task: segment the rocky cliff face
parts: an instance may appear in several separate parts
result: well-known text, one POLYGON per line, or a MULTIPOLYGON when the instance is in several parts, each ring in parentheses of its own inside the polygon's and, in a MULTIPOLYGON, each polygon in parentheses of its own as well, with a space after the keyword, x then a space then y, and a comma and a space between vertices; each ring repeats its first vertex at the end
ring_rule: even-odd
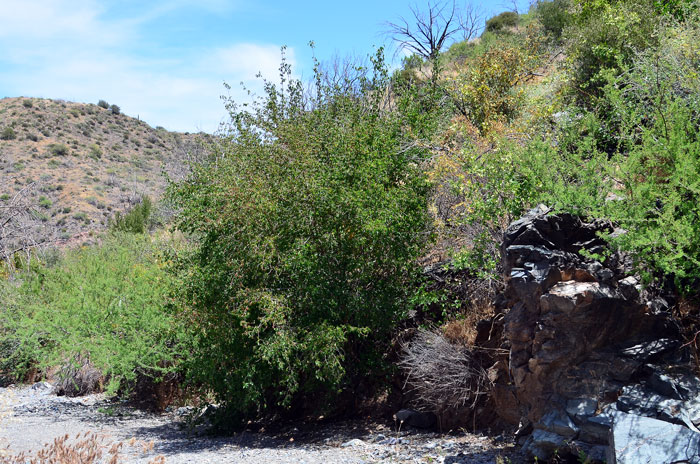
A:
POLYGON ((502 301, 505 311, 503 340, 509 351, 508 364, 495 386, 493 399, 502 418, 512 423, 519 423, 526 451, 542 459, 549 457, 554 450, 565 448, 584 451, 592 458, 616 462, 669 462, 668 457, 677 454, 689 462, 699 462, 695 424, 700 423, 700 382, 691 374, 681 346, 679 330, 669 312, 669 298, 643 288, 624 255, 614 253, 601 260, 595 259, 607 250, 599 232, 614 232, 609 224, 596 222, 588 223, 568 214, 551 214, 547 208, 540 206, 509 226, 504 238, 503 251, 506 288, 502 301), (673 437, 669 441, 657 440, 651 435, 673 437))

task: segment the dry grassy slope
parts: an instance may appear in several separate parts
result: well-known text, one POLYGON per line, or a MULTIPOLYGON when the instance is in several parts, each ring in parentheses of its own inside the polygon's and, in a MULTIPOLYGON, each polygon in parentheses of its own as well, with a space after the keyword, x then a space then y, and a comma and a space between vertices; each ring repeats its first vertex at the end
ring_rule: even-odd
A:
POLYGON ((0 133, 10 126, 17 137, 10 140, 0 140, 0 203, 7 202, 26 186, 35 184, 29 191, 35 206, 36 215, 44 230, 50 230, 55 239, 65 241, 96 229, 104 228, 115 211, 124 211, 144 193, 157 200, 166 185, 163 169, 174 174, 182 169, 184 159, 201 150, 200 142, 206 135, 169 132, 162 128, 153 128, 143 121, 121 114, 115 114, 96 105, 35 98, 0 98, 0 133), (61 144, 67 149, 67 153, 61 153, 61 144))

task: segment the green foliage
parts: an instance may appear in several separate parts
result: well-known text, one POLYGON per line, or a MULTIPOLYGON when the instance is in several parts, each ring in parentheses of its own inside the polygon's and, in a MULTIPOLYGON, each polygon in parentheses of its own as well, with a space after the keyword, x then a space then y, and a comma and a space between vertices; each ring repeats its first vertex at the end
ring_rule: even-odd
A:
POLYGON ((424 58, 417 54, 413 54, 402 59, 402 68, 405 70, 412 70, 419 69, 424 63, 424 58))
POLYGON ((92 143, 89 147, 89 156, 94 159, 96 160, 101 158, 103 154, 103 152, 99 145, 92 143))
POLYGON ((579 103, 595 103, 594 98, 600 96, 600 91, 608 81, 607 76, 620 74, 630 63, 636 53, 653 45, 656 37, 655 30, 660 18, 655 14, 651 3, 644 0, 633 0, 609 2, 601 0, 579 0, 578 12, 574 17, 575 27, 569 28, 570 42, 568 49, 573 86, 579 103))
POLYGON ((700 143, 698 136, 700 105, 699 93, 700 57, 700 28, 695 18, 659 29, 658 45, 636 55, 629 70, 606 88, 605 97, 611 108, 620 115, 623 151, 613 160, 616 167, 614 174, 619 183, 618 200, 605 205, 601 212, 617 221, 628 232, 615 240, 620 246, 634 251, 640 261, 651 264, 657 273, 673 276, 681 289, 687 291, 700 280, 700 233, 698 202, 700 198, 700 143))
POLYGON ((460 41, 454 43, 450 46, 448 50, 443 53, 442 57, 444 61, 452 63, 458 63, 463 61, 467 58, 473 56, 473 51, 476 46, 475 42, 467 41, 460 41))
MULTIPOLYGON (((595 113, 573 105, 560 113, 553 140, 533 140, 524 145, 500 142, 488 153, 468 149, 462 154, 463 176, 454 180, 454 189, 463 202, 463 220, 483 231, 484 244, 493 243, 502 227, 529 207, 541 202, 558 209, 589 217, 608 218, 627 232, 609 239, 614 245, 632 253, 647 279, 664 276, 673 278, 681 291, 696 290, 700 277, 700 208, 700 141, 697 136, 700 125, 700 31, 697 21, 689 19, 679 23, 661 22, 654 30, 654 42, 644 49, 630 54, 626 65, 616 71, 608 70, 600 82, 605 82, 594 101, 595 113)), ((477 239, 473 248, 464 255, 466 267, 486 266, 495 248, 481 245, 477 239)))
POLYGON ((119 106, 115 104, 112 104, 109 108, 112 114, 119 115, 121 111, 119 106))
POLYGON ((664 121, 657 120, 653 127, 643 130, 642 144, 632 149, 626 159, 620 162, 620 179, 623 185, 621 192, 622 199, 611 204, 606 209, 607 214, 629 231, 615 241, 621 246, 635 251, 642 260, 653 264, 656 270, 675 278, 680 287, 696 283, 700 277, 700 143, 697 136, 697 123, 688 109, 672 102, 668 107, 668 118, 664 121))
POLYGON ((39 206, 43 208, 48 209, 52 206, 52 203, 50 199, 45 196, 41 195, 38 201, 39 206))
POLYGON ((694 0, 654 0, 653 5, 656 12, 661 15, 671 16, 680 20, 691 18, 698 15, 698 2, 694 0))
MULTIPOLYGON (((450 115, 451 105, 446 101, 443 89, 438 85, 437 81, 426 77, 420 67, 414 69, 412 61, 405 61, 405 68, 394 73, 391 80, 391 86, 398 112, 403 116, 406 125, 405 129, 411 133, 413 137, 420 139, 429 139, 438 132, 440 126, 444 124, 450 115)), ((439 72, 436 59, 433 63, 433 72, 439 72)))
POLYGON ((457 108, 477 127, 486 132, 489 121, 499 118, 511 119, 517 111, 521 103, 520 94, 515 90, 523 63, 523 57, 519 49, 511 48, 509 49, 493 49, 478 58, 476 63, 461 73, 455 83, 455 87, 452 93, 457 108))
POLYGON ((0 140, 13 140, 16 138, 16 134, 13 128, 9 126, 8 126, 4 128, 0 134, 0 140))
POLYGON ((116 212, 110 222, 110 228, 117 231, 138 234, 142 234, 148 231, 151 224, 151 217, 153 210, 153 204, 149 197, 144 195, 139 203, 133 206, 129 211, 124 214, 120 212, 116 212))
POLYGON ((109 108, 109 103, 104 100, 99 100, 98 104, 97 105, 102 108, 107 109, 109 108))
POLYGON ((229 133, 219 140, 212 161, 194 166, 191 176, 169 192, 178 208, 177 227, 198 239, 193 253, 180 255, 178 267, 184 318, 198 340, 190 373, 213 390, 239 420, 274 407, 291 405, 302 395, 312 395, 315 408, 322 408, 357 379, 382 372, 381 358, 393 328, 404 313, 413 263, 426 239, 426 181, 419 168, 423 150, 404 144, 404 119, 386 105, 385 93, 388 80, 380 52, 373 60, 374 70, 358 69, 333 81, 316 67, 314 92, 304 93, 302 83, 292 78, 290 65, 282 61, 279 86, 265 81, 265 94, 247 110, 229 102, 231 124, 229 133))
POLYGON ((504 32, 509 28, 513 28, 517 26, 519 22, 520 18, 517 12, 507 11, 493 17, 486 21, 486 26, 485 31, 493 33, 504 32))
POLYGON ((138 373, 161 373, 169 369, 175 359, 187 352, 181 346, 181 332, 176 319, 164 309, 169 288, 169 278, 158 262, 156 248, 149 237, 117 234, 103 239, 101 245, 68 252, 65 257, 49 268, 34 262, 22 276, 23 282, 19 288, 8 282, 0 282, 0 303, 4 295, 8 304, 0 316, 1 366, 21 377, 21 372, 35 363, 44 368, 59 365, 78 356, 89 359, 108 379, 108 391, 112 393, 133 383, 138 373))
POLYGON ((33 107, 33 103, 31 99, 23 99, 22 103, 25 108, 31 108, 33 107))
POLYGON ((55 144, 50 144, 48 148, 51 155, 56 156, 66 156, 68 155, 70 151, 68 147, 64 144, 60 144, 54 143, 55 144))
POLYGON ((570 10, 572 6, 571 0, 539 0, 535 5, 534 12, 536 17, 542 25, 545 33, 554 41, 558 41, 561 39, 563 32, 573 21, 573 16, 570 10))
POLYGON ((498 121, 508 122, 516 116, 522 104, 522 92, 519 86, 538 62, 538 52, 539 44, 529 36, 523 38, 520 45, 510 45, 503 41, 500 46, 491 47, 471 60, 465 61, 457 77, 448 84, 448 91, 456 108, 466 117, 483 133, 488 132, 491 123, 498 121))

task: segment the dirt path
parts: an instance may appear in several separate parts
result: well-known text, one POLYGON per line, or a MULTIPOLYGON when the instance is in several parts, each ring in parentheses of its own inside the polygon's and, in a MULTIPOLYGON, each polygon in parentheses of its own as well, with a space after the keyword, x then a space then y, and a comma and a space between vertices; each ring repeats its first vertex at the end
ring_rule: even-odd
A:
POLYGON ((90 432, 96 433, 105 451, 114 443, 124 442, 120 452, 121 462, 146 463, 156 460, 168 463, 261 463, 351 464, 385 462, 466 464, 522 462, 510 445, 477 435, 448 436, 410 431, 396 432, 386 427, 369 425, 357 422, 347 422, 299 428, 290 427, 276 434, 242 432, 228 437, 199 436, 184 428, 183 409, 159 415, 146 413, 106 399, 101 395, 91 395, 79 398, 57 397, 51 393, 51 384, 39 383, 31 386, 0 388, 0 450, 6 456, 25 451, 36 451, 46 444, 67 434, 72 437, 90 432))

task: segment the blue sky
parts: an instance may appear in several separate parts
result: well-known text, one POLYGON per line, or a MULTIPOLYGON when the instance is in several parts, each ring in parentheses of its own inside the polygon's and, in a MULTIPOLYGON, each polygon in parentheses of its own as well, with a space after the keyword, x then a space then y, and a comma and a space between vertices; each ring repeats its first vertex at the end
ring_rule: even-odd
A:
MULTIPOLYGON (((220 96, 225 92, 223 81, 232 85, 231 95, 240 101, 246 98, 237 83, 244 82, 252 89, 259 88, 258 72, 273 80, 277 74, 281 46, 286 44, 288 57, 298 75, 308 76, 311 69, 311 51, 307 44, 313 39, 318 59, 325 60, 337 56, 365 56, 378 46, 393 47, 386 33, 386 22, 411 17, 410 6, 424 9, 426 2, 359 0, 352 2, 307 1, 300 2, 232 0, 101 0, 3 0, 0 20, 0 97, 32 96, 96 103, 100 98, 119 105, 124 113, 141 118, 153 126, 163 126, 171 130, 213 132, 226 115, 220 96)), ((471 3, 482 9, 486 17, 512 8, 512 2, 489 1, 471 3)), ((527 10, 528 0, 516 0, 521 12, 527 10)))

